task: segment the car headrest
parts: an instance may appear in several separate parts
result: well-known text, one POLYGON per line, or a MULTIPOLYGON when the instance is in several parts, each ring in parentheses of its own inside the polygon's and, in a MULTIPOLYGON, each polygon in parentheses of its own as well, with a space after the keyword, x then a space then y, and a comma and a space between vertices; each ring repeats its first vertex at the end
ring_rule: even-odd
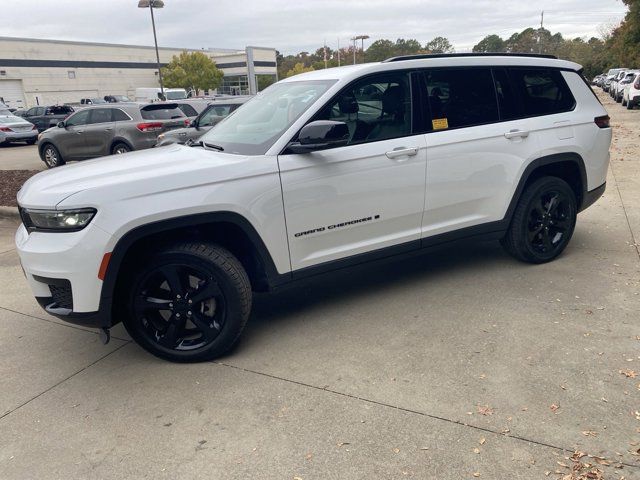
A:
POLYGON ((354 95, 345 94, 340 97, 338 102, 339 108, 341 114, 354 114, 358 112, 359 108, 358 104, 354 95))
POLYGON ((404 91, 403 86, 397 85, 388 88, 383 94, 382 99, 382 107, 384 112, 389 113, 396 114, 400 114, 404 113, 405 106, 404 103, 404 91))

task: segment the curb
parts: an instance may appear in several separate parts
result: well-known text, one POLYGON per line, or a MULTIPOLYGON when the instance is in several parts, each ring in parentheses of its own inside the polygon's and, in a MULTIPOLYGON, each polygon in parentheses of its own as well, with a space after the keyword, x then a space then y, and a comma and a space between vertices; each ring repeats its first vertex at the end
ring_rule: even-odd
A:
POLYGON ((7 219, 16 220, 20 219, 20 216, 18 212, 18 208, 14 207, 0 206, 0 219, 7 219))

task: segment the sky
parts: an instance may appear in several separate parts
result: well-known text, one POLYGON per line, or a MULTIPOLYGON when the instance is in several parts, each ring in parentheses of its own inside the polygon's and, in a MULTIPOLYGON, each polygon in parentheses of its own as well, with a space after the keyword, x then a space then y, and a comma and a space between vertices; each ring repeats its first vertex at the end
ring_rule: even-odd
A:
MULTIPOLYGON (((544 27, 567 37, 598 36, 602 25, 615 25, 624 17, 625 7, 620 0, 305 0, 164 0, 166 7, 155 12, 159 46, 198 48, 243 48, 247 45, 273 47, 285 54, 312 51, 326 43, 329 47, 345 46, 354 35, 368 34, 371 42, 380 38, 415 38, 423 44, 437 36, 447 36, 458 52, 468 51, 485 36, 495 33, 505 38, 528 27, 539 27, 540 13, 544 10, 544 27)), ((137 9, 137 0, 0 0, 2 9, 0 36, 5 36, 146 45, 154 45, 148 10, 137 9)))

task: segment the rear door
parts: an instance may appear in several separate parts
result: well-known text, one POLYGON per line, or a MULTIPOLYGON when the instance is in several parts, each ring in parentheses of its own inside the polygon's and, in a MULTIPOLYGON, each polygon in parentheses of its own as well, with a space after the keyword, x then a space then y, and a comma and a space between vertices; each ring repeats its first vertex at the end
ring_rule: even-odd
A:
POLYGON ((531 132, 534 127, 531 119, 521 118, 511 82, 505 70, 485 67, 463 67, 425 70, 423 89, 429 122, 426 136, 427 148, 427 172, 423 236, 427 237, 501 220, 504 216, 522 167, 539 149, 538 141, 531 132))
POLYGON ((110 147, 114 137, 115 125, 112 108, 91 108, 88 120, 84 133, 86 150, 86 157, 94 157, 108 155, 110 154, 110 147))
POLYGON ((368 76, 346 87, 323 108, 313 120, 345 121, 350 130, 349 145, 305 154, 284 153, 278 157, 280 169, 292 267, 295 270, 336 260, 351 259, 356 255, 395 246, 407 249, 418 248, 425 193, 426 144, 424 135, 415 132, 417 117, 412 101, 413 88, 410 73, 395 72, 368 76))

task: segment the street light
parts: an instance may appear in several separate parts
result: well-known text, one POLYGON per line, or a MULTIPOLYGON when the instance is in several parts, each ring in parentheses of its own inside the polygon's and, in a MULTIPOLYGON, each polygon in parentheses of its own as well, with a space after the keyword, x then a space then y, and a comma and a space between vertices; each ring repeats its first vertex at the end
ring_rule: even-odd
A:
POLYGON ((154 15, 153 10, 154 8, 159 9, 164 7, 164 3, 163 0, 139 0, 138 4, 138 8, 149 8, 151 15, 152 24, 154 37, 155 48, 158 72, 162 98, 164 98, 164 92, 162 75, 159 56, 158 46, 155 25, 154 15))
POLYGON ((354 43, 354 60, 353 62, 355 65, 356 61, 356 42, 357 40, 361 40, 362 49, 363 55, 363 64, 364 62, 364 40, 368 39, 371 37, 368 35, 359 35, 352 38, 351 39, 354 43))

